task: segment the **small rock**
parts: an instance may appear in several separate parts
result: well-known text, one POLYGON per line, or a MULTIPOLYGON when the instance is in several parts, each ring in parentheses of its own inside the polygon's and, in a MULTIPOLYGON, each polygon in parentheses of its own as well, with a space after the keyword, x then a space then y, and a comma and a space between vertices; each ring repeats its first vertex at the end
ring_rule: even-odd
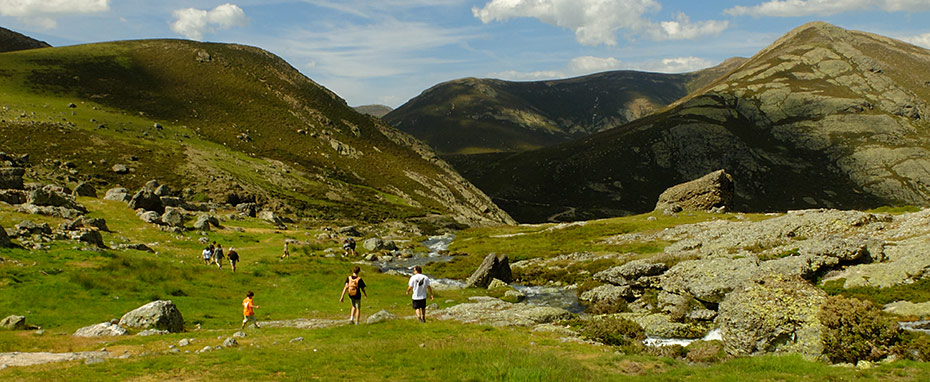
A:
POLYGON ((184 347, 190 345, 191 341, 190 339, 183 339, 178 342, 178 346, 180 347, 184 347))
POLYGON ((367 324, 372 324, 397 319, 397 316, 385 310, 380 310, 380 311, 368 317, 366 321, 367 324))
POLYGON ((106 361, 104 359, 100 358, 87 358, 84 363, 87 365, 98 364, 103 363, 106 361))
POLYGON ((235 338, 231 337, 229 337, 225 339, 223 343, 223 347, 234 347, 238 346, 238 343, 235 338))
POLYGON ((162 335, 169 334, 170 332, 166 330, 152 329, 147 329, 137 333, 137 336, 145 336, 158 335, 162 335))
POLYGON ((112 171, 118 174, 125 174, 129 173, 129 170, 125 165, 121 164, 117 164, 113 166, 112 167, 112 171))
POLYGON ((301 336, 299 337, 297 337, 290 340, 289 343, 293 343, 302 341, 305 339, 301 336))
POLYGON ((238 331, 233 334, 233 337, 238 338, 242 338, 247 337, 247 334, 245 332, 241 331, 238 331))
POLYGON ((0 323, 0 328, 12 330, 26 330, 26 317, 17 315, 10 315, 2 320, 0 323))

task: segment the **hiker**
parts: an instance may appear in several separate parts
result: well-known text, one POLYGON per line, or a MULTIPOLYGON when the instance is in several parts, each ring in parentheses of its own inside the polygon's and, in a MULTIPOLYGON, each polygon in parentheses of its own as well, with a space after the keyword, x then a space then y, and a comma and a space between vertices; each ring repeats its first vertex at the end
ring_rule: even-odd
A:
POLYGON ((425 316, 427 292, 431 301, 434 298, 432 289, 430 285, 430 280, 426 275, 422 275, 422 268, 418 265, 413 268, 414 275, 410 277, 405 295, 409 295, 411 291, 413 292, 412 297, 412 306, 415 311, 417 318, 420 322, 426 322, 425 316))
POLYGON ((243 312, 244 318, 240 330, 243 330, 250 320, 255 327, 256 328, 260 328, 257 323, 254 316, 254 309, 261 308, 257 305, 253 305, 253 299, 254 293, 249 290, 245 298, 242 303, 243 307, 243 312))
POLYGON ((236 252, 231 246, 227 254, 231 267, 232 271, 235 272, 236 270, 236 265, 239 260, 239 256, 237 252, 236 252))
POLYGON ((360 266, 353 266, 352 275, 348 276, 339 301, 343 302, 346 294, 348 294, 352 306, 349 321, 357 325, 360 317, 361 299, 363 295, 367 298, 367 293, 365 289, 366 285, 359 275, 360 270, 360 266))
POLYGON ((356 249, 356 243, 353 237, 347 237, 343 242, 344 253, 343 257, 349 256, 350 251, 353 257, 356 255, 355 247, 356 249))
POLYGON ((284 250, 283 254, 281 258, 283 259, 285 258, 289 258, 289 241, 286 239, 284 242, 284 250))
POLYGON ((211 263, 212 251, 211 249, 208 245, 202 252, 202 257, 205 265, 209 265, 211 263))
POLYGON ((218 269, 222 269, 222 264, 224 256, 222 246, 219 244, 217 244, 216 248, 213 252, 213 257, 217 266, 218 266, 218 269))

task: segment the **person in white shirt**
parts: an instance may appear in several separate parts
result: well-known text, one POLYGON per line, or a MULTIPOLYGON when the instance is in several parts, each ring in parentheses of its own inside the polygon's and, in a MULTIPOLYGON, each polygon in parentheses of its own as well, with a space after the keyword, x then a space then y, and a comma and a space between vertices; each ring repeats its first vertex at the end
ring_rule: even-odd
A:
POLYGON ((209 247, 205 247, 205 248, 202 252, 202 257, 205 264, 205 265, 209 265, 211 263, 212 251, 209 247))
POLYGON ((412 290, 412 305, 417 317, 420 322, 426 322, 425 317, 427 291, 430 300, 434 298, 432 289, 430 285, 430 280, 427 276, 422 274, 422 270, 420 266, 415 266, 413 269, 414 275, 409 279, 408 286, 405 295, 410 295, 412 290))

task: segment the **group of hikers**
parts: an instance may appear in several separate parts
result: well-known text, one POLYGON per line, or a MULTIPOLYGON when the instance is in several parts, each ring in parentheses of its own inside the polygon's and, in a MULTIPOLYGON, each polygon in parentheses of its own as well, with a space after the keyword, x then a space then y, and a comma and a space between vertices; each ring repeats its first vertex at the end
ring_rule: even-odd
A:
MULTIPOLYGON (((412 295, 412 307, 419 322, 426 322, 426 302, 427 296, 431 301, 434 297, 429 277, 422 273, 422 268, 418 265, 413 267, 413 274, 408 281, 408 287, 404 295, 412 295)), ((339 301, 343 302, 347 294, 351 303, 351 307, 349 319, 350 323, 357 325, 361 314, 361 297, 367 298, 366 285, 360 276, 360 266, 354 266, 351 275, 346 278, 339 301)), ((254 317, 254 309, 260 308, 253 303, 254 292, 249 291, 242 303, 244 319, 241 326, 243 330, 250 321, 258 329, 259 327, 254 317)))
POLYGON ((217 244, 215 241, 202 250, 202 258, 205 265, 216 265, 218 269, 222 269, 224 258, 228 258, 232 271, 235 272, 237 264, 239 261, 239 255, 231 246, 225 255, 221 244, 217 244))

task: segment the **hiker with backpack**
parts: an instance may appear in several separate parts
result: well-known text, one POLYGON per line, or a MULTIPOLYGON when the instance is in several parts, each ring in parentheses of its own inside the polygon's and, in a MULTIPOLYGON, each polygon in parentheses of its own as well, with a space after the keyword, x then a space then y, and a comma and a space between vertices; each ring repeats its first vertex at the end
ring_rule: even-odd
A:
POLYGON ((363 295, 367 298, 367 293, 365 290, 366 285, 359 275, 360 270, 360 266, 353 266, 352 275, 348 276, 339 301, 343 302, 346 294, 348 294, 352 305, 349 321, 357 325, 360 317, 361 299, 363 295))
POLYGON ((350 256, 349 255, 351 251, 352 256, 356 255, 355 247, 356 249, 356 243, 353 237, 347 237, 343 242, 344 253, 344 257, 350 256))
POLYGON ((213 257, 218 268, 218 269, 222 269, 222 265, 224 256, 222 246, 218 243, 213 253, 213 257))
POLYGON ((236 264, 237 264, 239 260, 239 256, 237 252, 231 246, 227 254, 231 267, 232 271, 235 272, 236 270, 236 264))
POLYGON ((426 321, 425 315, 427 292, 431 301, 434 298, 432 289, 430 285, 430 280, 426 275, 422 275, 422 268, 418 265, 413 268, 414 275, 409 279, 407 289, 405 295, 409 295, 412 290, 412 306, 419 321, 425 323, 426 321))

